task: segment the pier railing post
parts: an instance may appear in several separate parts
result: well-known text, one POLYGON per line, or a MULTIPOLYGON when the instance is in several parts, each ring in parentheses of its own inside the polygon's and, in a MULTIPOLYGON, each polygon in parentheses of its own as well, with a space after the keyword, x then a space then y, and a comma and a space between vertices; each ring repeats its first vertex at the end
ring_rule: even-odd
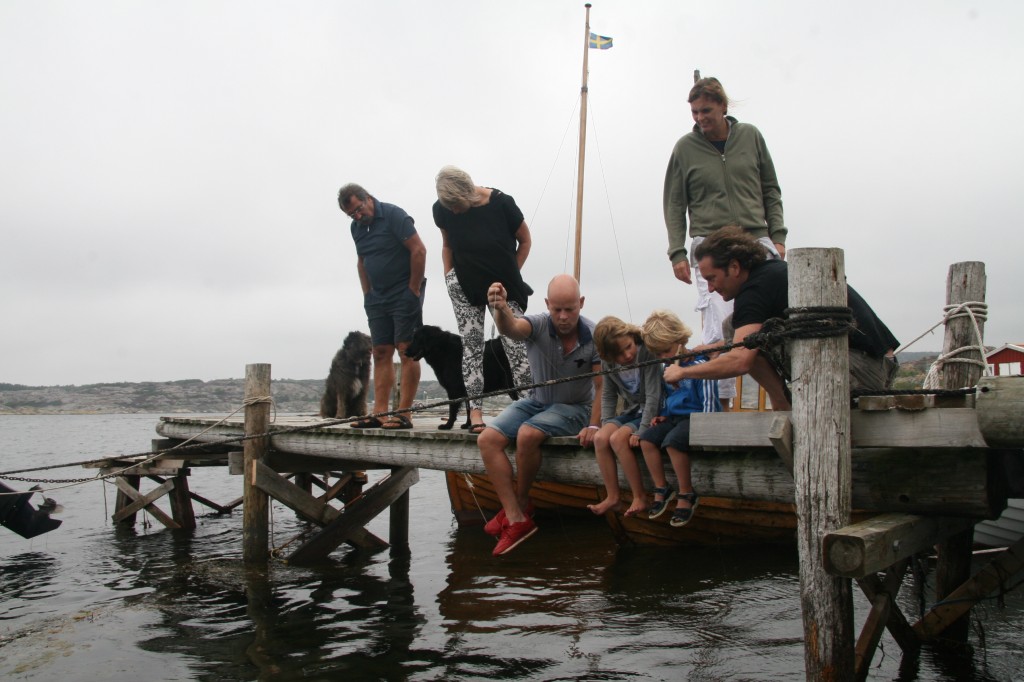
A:
MULTIPOLYGON (((247 439, 243 445, 244 464, 243 505, 243 560, 247 563, 266 562, 268 555, 269 507, 267 494, 255 486, 255 461, 264 462, 269 448, 269 437, 247 439)), ((246 366, 245 387, 245 435, 250 436, 267 433, 271 408, 270 400, 271 390, 271 364, 251 364, 246 366)))
MULTIPOLYGON (((951 537, 937 546, 936 583, 936 600, 941 601, 970 578, 973 537, 973 526, 951 537)), ((946 300, 948 307, 970 302, 984 302, 986 294, 986 276, 984 262, 962 262, 951 265, 948 272, 946 300)), ((969 315, 946 320, 943 348, 943 355, 964 347, 981 345, 984 329, 984 319, 975 319, 982 339, 978 338, 973 321, 969 315)), ((976 385, 983 372, 982 366, 969 362, 945 362, 941 369, 941 389, 958 389, 976 385)), ((956 641, 966 641, 968 633, 969 612, 945 629, 943 637, 956 641)), ((984 361, 984 353, 980 350, 971 350, 960 353, 954 357, 984 361)))
MULTIPOLYGON (((808 680, 852 680, 855 667, 852 588, 850 579, 829 575, 824 568, 822 542, 825 534, 849 524, 852 488, 848 338, 844 335, 824 338, 793 339, 790 343, 793 404, 794 474, 798 522, 798 546, 800 558, 800 590, 805 643, 805 669, 808 680)), ((789 307, 847 306, 847 293, 843 253, 841 249, 794 249, 789 254, 789 307)))

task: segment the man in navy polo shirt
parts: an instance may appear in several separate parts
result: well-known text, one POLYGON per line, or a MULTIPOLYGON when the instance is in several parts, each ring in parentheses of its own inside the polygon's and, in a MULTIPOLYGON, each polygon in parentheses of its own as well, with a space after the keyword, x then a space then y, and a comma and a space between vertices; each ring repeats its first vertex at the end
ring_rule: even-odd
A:
MULTIPOLYGON (((499 556, 509 552, 536 532, 529 500, 530 489, 541 465, 541 445, 547 438, 557 436, 577 436, 584 447, 590 443, 600 424, 600 401, 593 398, 601 393, 602 380, 600 375, 535 387, 530 396, 512 403, 479 434, 477 444, 486 469, 503 508, 484 527, 484 531, 499 538, 492 554, 499 556), (514 440, 516 465, 515 477, 505 449, 514 440)), ((508 306, 508 293, 499 281, 488 288, 488 300, 499 332, 515 340, 525 341, 533 381, 537 383, 568 379, 600 370, 600 361, 593 338, 594 322, 580 315, 584 300, 577 281, 571 275, 561 274, 551 279, 546 298, 547 312, 517 317, 508 306)))
MULTIPOLYGON (((352 220, 351 231, 358 255, 357 268, 362 289, 373 349, 374 413, 388 412, 391 388, 394 383, 393 357, 397 348, 401 363, 399 410, 410 408, 417 392, 420 376, 419 362, 405 356, 404 351, 411 341, 414 330, 422 325, 422 310, 426 281, 424 277, 426 249, 415 229, 413 219, 400 207, 377 200, 358 184, 350 183, 340 189, 338 199, 340 208, 352 220)), ((403 413, 381 420, 371 417, 351 423, 354 428, 380 427, 386 429, 412 428, 412 422, 407 414, 403 413)))

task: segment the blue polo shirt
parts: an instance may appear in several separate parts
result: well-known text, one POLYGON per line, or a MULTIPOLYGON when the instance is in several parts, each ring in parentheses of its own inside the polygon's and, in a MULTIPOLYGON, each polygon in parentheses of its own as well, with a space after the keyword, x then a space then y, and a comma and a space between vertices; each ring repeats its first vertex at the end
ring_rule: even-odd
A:
POLYGON ((401 293, 408 287, 411 274, 410 253, 403 243, 415 234, 414 220, 400 207, 379 201, 373 196, 375 211, 373 221, 367 226, 353 220, 350 228, 358 256, 362 258, 363 264, 371 285, 371 293, 382 298, 387 298, 401 293))
MULTIPOLYGON (((582 316, 579 318, 577 345, 567 353, 563 352, 562 343, 556 332, 549 312, 523 316, 531 325, 531 334, 526 340, 527 352, 533 381, 537 383, 591 373, 600 361, 593 338, 594 322, 582 316)), ((533 389, 532 399, 546 405, 555 403, 590 404, 594 400, 593 379, 587 378, 533 389)))

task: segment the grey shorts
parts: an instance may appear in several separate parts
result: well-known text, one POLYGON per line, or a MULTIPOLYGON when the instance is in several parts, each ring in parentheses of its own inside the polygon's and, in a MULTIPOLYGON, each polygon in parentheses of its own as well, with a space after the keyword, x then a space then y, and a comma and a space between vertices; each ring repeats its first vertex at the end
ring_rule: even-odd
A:
POLYGON ((516 401, 507 407, 495 418, 488 423, 488 427, 496 429, 510 440, 514 440, 521 426, 527 424, 549 436, 576 436, 588 423, 591 410, 590 404, 569 404, 563 403, 543 404, 531 398, 525 398, 516 401))

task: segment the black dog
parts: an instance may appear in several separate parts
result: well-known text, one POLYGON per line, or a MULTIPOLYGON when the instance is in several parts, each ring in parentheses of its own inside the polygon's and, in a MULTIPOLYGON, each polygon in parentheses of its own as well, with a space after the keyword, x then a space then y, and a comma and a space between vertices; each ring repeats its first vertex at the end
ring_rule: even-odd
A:
MULTIPOLYGON (((412 341, 405 351, 405 355, 415 360, 424 359, 433 370, 440 385, 445 389, 449 400, 466 397, 467 393, 462 371, 462 340, 460 336, 432 325, 424 325, 415 331, 412 341)), ((485 393, 504 389, 512 389, 514 382, 509 361, 499 339, 489 339, 485 344, 483 366, 485 393)), ((460 403, 454 402, 449 405, 449 421, 437 427, 442 430, 450 430, 457 419, 460 403)), ((467 429, 471 427, 469 401, 464 402, 467 412, 467 422, 460 428, 467 429)), ((508 394, 514 401, 520 397, 517 391, 509 390, 508 394)))
POLYGON ((370 383, 371 353, 372 349, 370 336, 362 332, 352 330, 345 339, 341 348, 333 358, 328 376, 325 383, 325 392, 321 399, 320 416, 324 418, 345 418, 367 414, 367 395, 370 383))

